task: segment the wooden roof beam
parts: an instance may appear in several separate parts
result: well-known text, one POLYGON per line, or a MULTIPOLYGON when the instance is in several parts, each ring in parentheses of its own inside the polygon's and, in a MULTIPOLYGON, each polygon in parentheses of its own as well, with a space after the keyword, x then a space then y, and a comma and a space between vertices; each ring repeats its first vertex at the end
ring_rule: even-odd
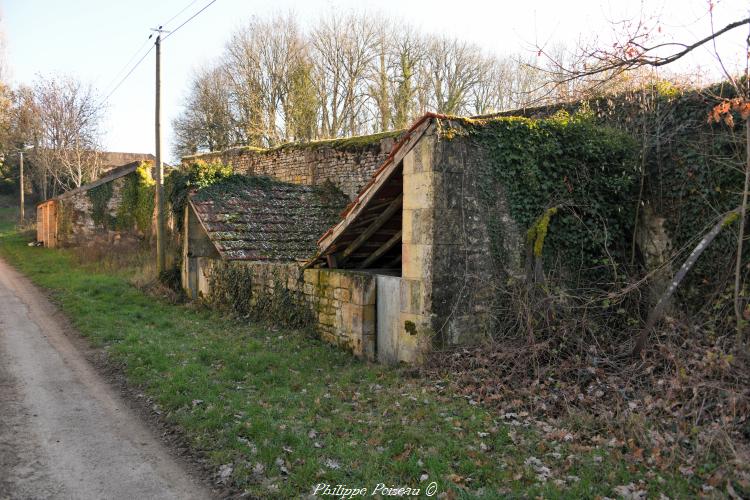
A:
POLYGON ((340 265, 379 229, 401 208, 403 199, 403 192, 400 195, 396 197, 380 215, 340 254, 338 264, 340 265))
POLYGON ((402 235, 402 231, 399 231, 394 235, 387 241, 362 262, 358 267, 361 269, 365 268, 371 264, 376 261, 384 254, 388 251, 397 243, 401 241, 402 235))

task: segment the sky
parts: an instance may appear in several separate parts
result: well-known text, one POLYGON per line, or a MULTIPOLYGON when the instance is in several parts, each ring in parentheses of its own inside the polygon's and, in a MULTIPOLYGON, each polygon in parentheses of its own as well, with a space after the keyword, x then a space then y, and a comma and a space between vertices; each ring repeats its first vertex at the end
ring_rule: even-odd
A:
MULTIPOLYGON (((253 16, 267 17, 277 13, 294 12, 304 27, 313 25, 321 15, 329 12, 363 11, 409 22, 426 32, 446 34, 470 41, 500 55, 521 53, 533 58, 535 46, 562 43, 568 46, 595 36, 603 40, 611 39, 613 21, 638 18, 643 11, 651 18, 658 18, 664 36, 680 41, 700 39, 711 32, 707 0, 448 0, 303 0, 218 0, 162 43, 162 93, 165 155, 170 159, 172 148, 172 121, 179 113, 194 70, 219 57, 232 32, 253 16)), ((207 4, 209 0, 0 0, 1 27, 5 37, 5 57, 11 82, 16 85, 31 84, 40 76, 69 75, 93 85, 103 100, 153 42, 148 40, 152 28, 163 25, 165 29, 174 29, 207 4)), ((154 54, 152 50, 107 100, 102 142, 105 150, 154 153, 154 54)), ((731 71, 744 70, 747 30, 745 26, 720 39, 717 51, 731 71)), ((714 23, 717 28, 750 15, 750 3, 746 0, 713 0, 714 23)), ((707 47, 681 62, 675 69, 686 73, 698 67, 706 74, 719 75, 720 67, 712 47, 707 47)))

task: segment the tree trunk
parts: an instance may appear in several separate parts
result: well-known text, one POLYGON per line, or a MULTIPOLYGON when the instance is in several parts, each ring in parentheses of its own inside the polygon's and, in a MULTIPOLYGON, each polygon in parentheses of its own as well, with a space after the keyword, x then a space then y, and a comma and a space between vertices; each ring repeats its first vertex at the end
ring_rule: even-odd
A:
POLYGON ((737 338, 740 343, 744 340, 743 329, 744 324, 743 313, 743 308, 741 302, 741 287, 743 243, 745 230, 745 221, 747 209, 748 197, 748 190, 750 186, 750 117, 745 121, 746 135, 746 158, 745 175, 742 202, 740 209, 740 223, 737 247, 737 253, 735 271, 734 298, 734 308, 736 320, 737 338))
POLYGON ((729 225, 737 216, 740 207, 727 213, 703 238, 694 249, 678 271, 667 289, 661 296, 656 305, 647 318, 646 324, 639 334, 632 352, 632 356, 637 356, 644 348, 650 332, 661 318, 669 301, 681 282, 703 252, 712 242, 725 226, 729 225))

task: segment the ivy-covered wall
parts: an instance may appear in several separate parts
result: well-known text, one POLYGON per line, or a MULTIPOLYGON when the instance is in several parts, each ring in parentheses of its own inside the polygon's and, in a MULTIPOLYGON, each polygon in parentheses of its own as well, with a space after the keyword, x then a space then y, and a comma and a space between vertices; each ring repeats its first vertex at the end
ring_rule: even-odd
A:
POLYGON ((141 239, 150 237, 152 224, 154 205, 154 182, 151 176, 150 164, 144 162, 132 172, 91 188, 85 187, 52 200, 56 206, 57 241, 59 245, 82 245, 98 243, 117 243, 123 238, 141 239))
POLYGON ((402 281, 412 299, 401 302, 404 333, 411 327, 416 335, 401 334, 402 339, 412 339, 417 351, 427 337, 447 344, 472 342, 493 332, 512 280, 563 285, 573 290, 612 287, 625 272, 632 234, 637 155, 634 141, 623 133, 598 125, 587 119, 563 114, 544 120, 513 118, 439 120, 404 159, 404 235, 402 281))
MULTIPOLYGON (((708 115, 721 99, 735 97, 732 85, 719 84, 703 89, 682 88, 664 81, 654 85, 620 94, 564 106, 569 112, 586 114, 598 123, 619 129, 630 135, 637 146, 636 182, 638 189, 630 201, 630 207, 640 207, 638 217, 636 257, 654 266, 667 263, 680 251, 674 262, 656 276, 668 280, 702 235, 726 212, 740 205, 746 150, 745 121, 735 112, 732 119, 710 124, 708 115)), ((730 301, 736 251, 737 227, 735 223, 723 231, 699 259, 677 291, 677 301, 682 311, 716 323, 712 328, 722 329, 721 311, 726 311, 725 318, 732 315, 730 301)), ((540 108, 526 112, 529 117, 545 117, 556 112, 556 108, 540 108)), ((744 261, 750 261, 750 248, 745 244, 744 261)), ((745 283, 750 277, 750 270, 745 266, 745 283)))

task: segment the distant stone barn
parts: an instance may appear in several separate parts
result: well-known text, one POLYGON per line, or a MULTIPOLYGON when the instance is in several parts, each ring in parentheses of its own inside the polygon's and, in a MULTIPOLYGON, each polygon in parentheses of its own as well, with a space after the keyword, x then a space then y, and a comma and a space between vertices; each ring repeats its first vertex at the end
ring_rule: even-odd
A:
POLYGON ((111 170, 100 179, 39 203, 36 210, 37 232, 37 241, 50 248, 65 246, 75 246, 99 243, 111 243, 118 242, 123 238, 142 238, 150 235, 153 215, 153 182, 151 178, 152 161, 135 161, 111 170))

